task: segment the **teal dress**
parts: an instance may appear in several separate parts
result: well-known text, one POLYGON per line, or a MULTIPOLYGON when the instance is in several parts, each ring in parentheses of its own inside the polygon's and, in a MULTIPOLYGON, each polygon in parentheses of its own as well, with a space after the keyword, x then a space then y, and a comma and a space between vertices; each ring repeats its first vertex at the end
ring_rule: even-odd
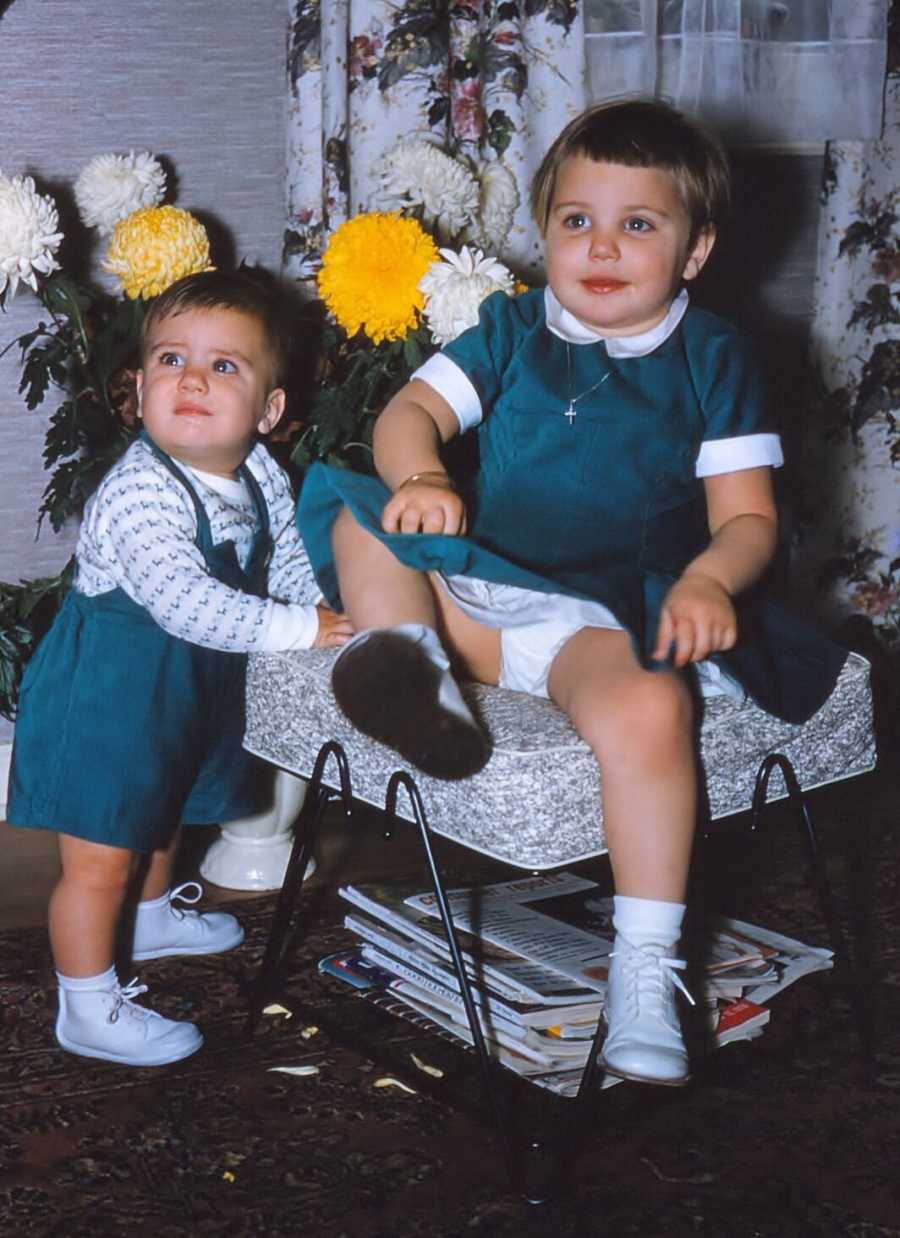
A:
MULTIPOLYGON (((145 610, 119 588, 91 597, 70 589, 55 621, 25 669, 16 721, 7 811, 10 824, 51 829, 95 842, 143 851, 166 847, 178 824, 222 822, 263 810, 271 796, 271 785, 260 762, 243 749, 246 655, 202 647, 166 633, 145 610)), ((152 444, 155 455, 190 496, 196 512, 196 543, 212 576, 230 587, 264 597, 272 547, 267 507, 257 481, 245 466, 240 471, 255 504, 258 524, 246 566, 241 568, 232 541, 213 544, 208 516, 194 488, 168 457, 152 444)))
MULTIPOLYGON (((709 542, 704 485, 694 470, 703 444, 774 433, 759 365, 745 336, 716 316, 690 306, 676 329, 649 354, 637 357, 610 357, 604 343, 570 346, 547 328, 542 292, 512 298, 500 292, 483 302, 479 323, 442 350, 470 381, 485 413, 477 429, 479 466, 462 485, 467 504, 468 536, 383 534, 379 515, 390 493, 378 479, 318 465, 309 471, 300 496, 298 522, 322 591, 331 605, 340 605, 330 542, 330 527, 343 504, 406 565, 591 599, 605 604, 630 634, 642 665, 655 668, 652 656, 663 598, 682 570, 709 542), (595 387, 591 394, 577 400, 575 418, 565 416, 569 399, 595 387)), ((804 721, 828 698, 847 652, 794 618, 758 588, 737 599, 741 636, 737 648, 711 657, 767 711, 791 721, 804 721)))

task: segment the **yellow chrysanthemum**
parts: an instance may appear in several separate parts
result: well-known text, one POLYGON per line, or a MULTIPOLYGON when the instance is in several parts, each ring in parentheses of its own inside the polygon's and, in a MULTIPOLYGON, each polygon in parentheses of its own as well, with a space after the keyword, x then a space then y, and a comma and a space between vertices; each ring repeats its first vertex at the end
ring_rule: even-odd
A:
POLYGON ((126 296, 132 299, 156 297, 179 278, 211 268, 208 236, 202 224, 186 210, 168 205, 137 209, 115 225, 102 267, 117 277, 126 296))
POLYGON ((340 326, 353 337, 361 328, 374 343, 404 338, 416 325, 425 300, 417 284, 438 256, 437 245, 416 220, 393 213, 372 212, 354 217, 338 228, 326 248, 318 281, 320 295, 340 326))

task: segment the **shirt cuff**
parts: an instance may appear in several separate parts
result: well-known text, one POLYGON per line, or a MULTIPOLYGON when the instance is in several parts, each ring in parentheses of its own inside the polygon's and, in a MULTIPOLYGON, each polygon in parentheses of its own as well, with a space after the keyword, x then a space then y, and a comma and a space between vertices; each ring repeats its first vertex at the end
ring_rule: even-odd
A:
POLYGON ((411 375, 411 379, 418 379, 426 383, 442 396, 451 407, 463 432, 479 424, 483 416, 481 402, 477 391, 469 379, 459 366, 444 354, 436 353, 431 357, 411 375))
POLYGON ((315 606, 290 603, 275 603, 272 608, 269 623, 264 637, 261 643, 261 650, 265 652, 278 652, 311 648, 318 634, 319 622, 315 606))
POLYGON ((773 433, 760 433, 716 440, 707 440, 702 443, 696 461, 695 472, 698 478, 765 466, 778 467, 784 463, 780 436, 773 433))

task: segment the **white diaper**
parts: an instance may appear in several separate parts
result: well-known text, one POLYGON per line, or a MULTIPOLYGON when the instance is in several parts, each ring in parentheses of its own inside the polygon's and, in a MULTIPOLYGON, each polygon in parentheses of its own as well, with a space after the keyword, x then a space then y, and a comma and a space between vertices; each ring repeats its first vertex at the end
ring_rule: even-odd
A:
MULTIPOLYGON (((435 572, 433 576, 462 611, 485 626, 501 629, 501 663, 499 686, 548 698, 547 681, 552 663, 564 644, 581 629, 591 627, 622 631, 622 626, 608 608, 601 604, 563 594, 545 593, 513 585, 498 584, 466 576, 446 576, 435 572)), ((745 695, 740 685, 713 663, 703 662, 694 665, 703 696, 730 695, 743 700, 745 695)))

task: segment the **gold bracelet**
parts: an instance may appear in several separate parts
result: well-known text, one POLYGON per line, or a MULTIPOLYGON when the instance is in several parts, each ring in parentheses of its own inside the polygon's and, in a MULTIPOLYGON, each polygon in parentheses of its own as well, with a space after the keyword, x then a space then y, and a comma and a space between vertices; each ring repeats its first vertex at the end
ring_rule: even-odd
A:
POLYGON ((442 478, 449 487, 455 489, 454 483, 447 472, 436 470, 424 471, 415 473, 406 478, 396 489, 399 490, 407 485, 429 477, 437 477, 442 478))

